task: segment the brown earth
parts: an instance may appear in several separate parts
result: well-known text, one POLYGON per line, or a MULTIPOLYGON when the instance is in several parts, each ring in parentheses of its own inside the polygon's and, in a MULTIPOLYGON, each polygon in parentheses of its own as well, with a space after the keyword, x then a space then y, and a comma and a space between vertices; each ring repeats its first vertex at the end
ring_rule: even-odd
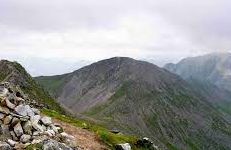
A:
POLYGON ((109 150, 109 148, 101 141, 100 141, 99 137, 95 134, 85 129, 80 128, 66 123, 56 119, 53 119, 53 122, 57 124, 61 125, 66 133, 71 135, 75 137, 75 141, 76 141, 78 146, 84 150, 109 150))

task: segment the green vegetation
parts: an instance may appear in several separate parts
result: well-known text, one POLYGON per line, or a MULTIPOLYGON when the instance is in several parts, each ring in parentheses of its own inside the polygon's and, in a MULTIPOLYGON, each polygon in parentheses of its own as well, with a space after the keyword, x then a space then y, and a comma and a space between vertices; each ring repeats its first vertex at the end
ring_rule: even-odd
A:
POLYGON ((42 144, 32 144, 28 146, 24 149, 27 150, 42 150, 42 144))
POLYGON ((64 77, 66 76, 63 75, 59 75, 61 76, 56 76, 51 78, 49 77, 38 77, 34 78, 36 81, 48 91, 49 91, 49 95, 50 94, 54 97, 56 97, 60 87, 62 87, 64 85, 65 81, 64 77))
POLYGON ((4 60, 3 60, 0 65, 0 81, 10 81, 14 84, 20 87, 21 90, 28 95, 31 100, 35 100, 39 103, 43 104, 48 108, 54 109, 55 110, 61 113, 65 113, 64 111, 61 107, 47 92, 43 90, 43 88, 38 85, 35 81, 26 71, 19 63, 15 62, 11 62, 4 60))
POLYGON ((135 142, 136 144, 137 138, 135 137, 122 134, 116 134, 112 133, 107 129, 99 125, 96 125, 95 123, 84 120, 80 120, 73 117, 66 116, 59 113, 55 111, 46 109, 43 109, 43 114, 67 123, 73 125, 77 127, 83 128, 95 133, 96 133, 101 140, 110 147, 113 148, 116 144, 127 143, 131 143, 133 147, 133 149, 139 149, 134 146, 135 142))

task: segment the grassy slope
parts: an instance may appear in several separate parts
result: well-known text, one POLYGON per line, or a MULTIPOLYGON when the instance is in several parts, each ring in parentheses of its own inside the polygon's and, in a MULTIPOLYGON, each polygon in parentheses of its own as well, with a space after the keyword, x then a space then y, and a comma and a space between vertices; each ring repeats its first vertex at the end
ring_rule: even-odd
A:
POLYGON ((44 109, 43 112, 43 114, 67 123, 68 123, 77 127, 80 127, 88 130, 97 134, 103 142, 113 149, 113 148, 116 144, 127 143, 131 143, 134 150, 138 150, 138 148, 134 145, 137 140, 137 138, 133 136, 131 136, 120 134, 114 134, 104 127, 99 125, 96 125, 95 123, 84 120, 82 120, 71 117, 66 116, 59 113, 58 112, 46 109, 44 109))
POLYGON ((136 87, 136 85, 129 85, 129 83, 125 83, 111 98, 108 102, 103 105, 94 108, 85 114, 94 118, 100 118, 105 121, 105 125, 110 126, 112 122, 118 126, 122 127, 126 131, 136 133, 137 135, 144 134, 148 135, 148 132, 144 133, 141 133, 142 129, 139 129, 139 126, 129 124, 129 123, 121 125, 118 121, 118 118, 122 118, 119 116, 133 116, 129 114, 129 108, 125 105, 128 103, 133 106, 133 111, 130 112, 138 111, 138 115, 143 118, 144 122, 148 127, 151 132, 150 136, 156 140, 156 143, 162 143, 169 149, 181 149, 183 145, 179 145, 179 141, 187 146, 187 148, 194 149, 204 149, 209 148, 212 144, 214 149, 229 149, 221 143, 217 143, 217 141, 209 136, 205 131, 213 130, 226 135, 230 136, 231 130, 231 125, 220 117, 220 115, 217 111, 213 111, 213 109, 207 104, 202 103, 196 99, 193 98, 189 95, 183 92, 177 94, 169 92, 173 95, 164 95, 161 93, 153 93, 147 90, 141 91, 131 92, 133 87, 136 87), (199 127, 195 119, 189 118, 194 116, 182 115, 185 113, 190 113, 197 114, 197 110, 204 115, 209 116, 204 118, 207 125, 200 130, 195 130, 195 127, 199 127), (136 101, 135 105, 130 100, 136 101), (128 101, 124 101, 124 97, 126 97, 128 101), (145 113, 141 111, 145 109, 145 113), (208 119, 211 117, 212 121, 208 119), (141 109, 138 107, 142 107, 141 109), (210 125, 212 129, 209 127, 210 125))
MULTIPOLYGON (((132 81, 131 83, 121 83, 121 86, 109 100, 102 105, 96 106, 84 113, 85 115, 104 121, 104 125, 111 128, 115 127, 127 133, 132 134, 151 137, 155 143, 160 144, 165 148, 172 149, 229 149, 227 146, 227 137, 230 141, 231 126, 216 109, 196 94, 187 89, 190 87, 176 83, 176 85, 169 84, 165 85, 163 89, 156 90, 152 85, 136 83, 136 81, 132 81)), ((53 80, 57 83, 52 83, 52 87, 54 92, 58 82, 58 80, 53 80)), ((43 84, 46 86, 46 82, 53 78, 49 77, 44 80, 43 84)), ((99 84, 101 82, 100 78, 96 78, 99 84)), ((90 76, 83 76, 88 80, 90 76)), ((114 72, 109 71, 109 75, 114 72)), ((91 75, 92 76, 96 76, 96 74, 91 75)), ((164 84, 162 81, 160 84, 164 84)), ((102 82, 105 78, 104 76, 102 82)))
MULTIPOLYGON (((209 104, 199 100, 200 98, 191 96, 194 94, 191 94, 186 91, 178 91, 169 87, 168 91, 163 93, 150 90, 146 85, 143 85, 126 82, 117 91, 111 98, 111 99, 102 105, 97 106, 85 113, 85 115, 98 119, 104 122, 102 125, 110 128, 116 127, 127 133, 134 135, 148 136, 152 138, 157 145, 163 148, 167 148, 173 150, 185 148, 193 149, 207 149, 213 147, 212 149, 230 149, 223 143, 218 141, 223 140, 211 137, 211 134, 218 134, 230 137, 231 127, 229 123, 223 119, 219 113, 209 104), (202 126, 198 126, 197 120, 192 118, 197 116, 201 116, 204 123, 202 126), (134 112, 143 120, 128 121, 133 116, 134 116, 134 112), (136 123, 141 121, 148 126, 146 131, 136 123), (196 116, 191 116, 191 114, 196 114, 196 116), (132 104, 132 110, 130 110, 131 106, 132 104)), ((56 88, 60 83, 57 78, 51 81, 49 77, 43 79, 44 86, 48 81, 55 82, 47 87, 52 87, 51 85, 56 88)), ((107 137, 103 133, 101 137, 107 137)))
POLYGON ((49 94, 53 96, 54 97, 56 97, 56 94, 60 91, 58 90, 62 90, 59 88, 63 87, 63 86, 65 83, 66 77, 65 79, 66 75, 58 75, 60 76, 44 77, 45 76, 35 77, 34 80, 36 81, 42 86, 46 89, 45 90, 49 91, 49 94))

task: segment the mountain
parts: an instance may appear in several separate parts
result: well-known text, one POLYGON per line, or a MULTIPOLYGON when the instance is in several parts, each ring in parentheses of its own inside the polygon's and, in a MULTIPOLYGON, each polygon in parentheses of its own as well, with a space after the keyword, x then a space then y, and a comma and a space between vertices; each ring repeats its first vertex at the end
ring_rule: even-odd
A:
POLYGON ((198 92, 199 92, 207 98, 207 100, 211 102, 222 109, 223 110, 228 113, 231 114, 231 99, 230 101, 231 93, 231 54, 229 53, 214 53, 206 55, 203 56, 186 58, 182 60, 179 63, 175 64, 166 64, 164 68, 165 68, 171 72, 179 75, 191 84, 194 89, 198 92))
POLYGON ((63 105, 74 114, 78 115, 80 114, 93 119, 104 125, 112 129, 115 128, 127 133, 132 134, 150 137, 161 149, 215 149, 231 149, 231 125, 220 112, 207 101, 204 96, 197 92, 185 81, 178 76, 168 71, 150 63, 123 57, 116 57, 109 59, 100 61, 80 69, 71 73, 57 76, 43 77, 37 77, 36 80, 42 85, 63 105))
POLYGON ((187 80, 190 79, 195 79, 197 80, 210 82, 215 84, 217 87, 225 89, 231 91, 231 54, 229 53, 214 53, 206 55, 197 57, 186 58, 180 61, 179 63, 175 64, 167 64, 165 67, 166 69, 179 75, 185 79, 187 80))
POLYGON ((44 91, 42 87, 37 84, 34 80, 19 63, 15 62, 11 62, 6 60, 1 60, 0 63, 0 82, 9 82, 20 87, 18 88, 20 89, 25 93, 27 93, 28 99, 31 99, 37 101, 37 103, 45 105, 47 108, 51 108, 63 113, 64 112, 63 110, 55 100, 45 91, 44 91))

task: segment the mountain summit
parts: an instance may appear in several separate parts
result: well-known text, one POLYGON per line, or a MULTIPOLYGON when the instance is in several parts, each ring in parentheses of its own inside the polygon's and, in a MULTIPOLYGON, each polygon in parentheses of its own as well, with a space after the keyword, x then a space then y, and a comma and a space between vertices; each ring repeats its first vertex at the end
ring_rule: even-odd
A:
POLYGON ((230 149, 231 131, 231 126, 225 118, 199 94, 194 91, 185 81, 178 76, 168 71, 150 63, 129 58, 123 57, 116 57, 109 59, 100 61, 80 69, 71 73, 57 76, 43 77, 36 78, 36 80, 46 88, 64 106, 74 114, 80 114, 91 118, 110 128, 116 128, 127 133, 143 136, 148 136, 163 149, 230 149))

